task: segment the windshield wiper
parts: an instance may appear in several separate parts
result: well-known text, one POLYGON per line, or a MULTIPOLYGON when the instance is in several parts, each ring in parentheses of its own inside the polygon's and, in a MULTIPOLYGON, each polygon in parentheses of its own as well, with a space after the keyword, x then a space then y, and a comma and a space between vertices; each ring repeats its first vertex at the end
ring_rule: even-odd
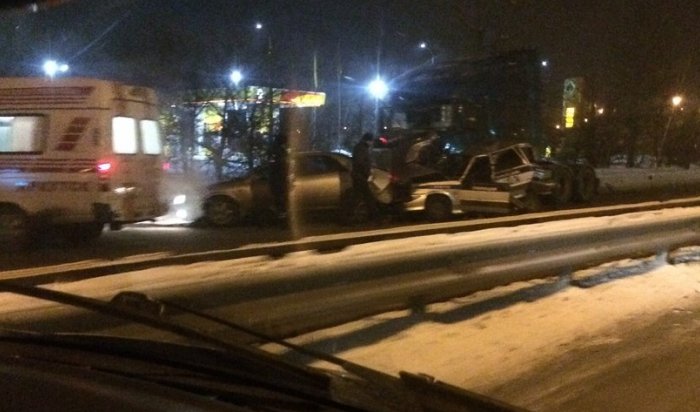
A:
POLYGON ((32 286, 27 286, 0 280, 0 292, 8 292, 86 309, 117 318, 137 323, 210 345, 240 355, 245 353, 247 360, 259 363, 261 368, 271 367, 283 370, 288 373, 293 373, 308 383, 309 379, 318 386, 319 372, 313 368, 307 368, 287 362, 279 356, 242 344, 225 341, 190 327, 181 325, 162 318, 166 311, 173 309, 206 320, 252 337, 264 343, 276 344, 301 354, 333 364, 354 375, 365 380, 380 394, 390 397, 405 398, 407 389, 417 402, 412 404, 417 410, 446 412, 454 411, 525 411, 525 410, 476 393, 439 382, 426 375, 418 375, 402 372, 396 377, 332 355, 299 346, 284 340, 265 335, 247 327, 204 313, 170 301, 154 299, 140 292, 127 291, 118 293, 108 302, 58 291, 32 286), (397 380, 403 383, 404 391, 396 387, 397 380))

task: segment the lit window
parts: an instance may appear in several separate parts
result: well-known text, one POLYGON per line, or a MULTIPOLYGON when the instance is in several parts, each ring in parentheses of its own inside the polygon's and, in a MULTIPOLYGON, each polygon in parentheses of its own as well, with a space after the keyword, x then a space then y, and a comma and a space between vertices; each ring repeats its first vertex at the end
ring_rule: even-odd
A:
POLYGON ((157 121, 151 120, 141 120, 140 122, 142 145, 142 151, 146 154, 157 155, 161 153, 162 149, 158 124, 157 121))
POLYGON ((576 109, 575 107, 567 107, 565 111, 565 128, 573 128, 574 126, 575 119, 576 109))
POLYGON ((0 116, 0 153, 36 152, 41 151, 44 122, 42 116, 0 116))
POLYGON ((112 144, 114 152, 120 154, 136 154, 138 149, 137 145, 136 124, 136 119, 126 117, 114 117, 112 121, 112 144))

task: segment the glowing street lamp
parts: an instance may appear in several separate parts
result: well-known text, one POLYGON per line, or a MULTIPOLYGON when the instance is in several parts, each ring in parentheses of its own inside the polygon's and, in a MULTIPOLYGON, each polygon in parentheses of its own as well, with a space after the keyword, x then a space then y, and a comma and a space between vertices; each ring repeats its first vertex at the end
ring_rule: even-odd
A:
POLYGON ((421 41, 418 45, 418 48, 422 50, 425 50, 429 52, 431 56, 430 60, 431 64, 433 64, 435 60, 435 54, 434 54, 432 49, 429 44, 425 41, 421 41))
POLYGON ((43 65, 43 70, 46 75, 51 78, 55 77, 59 73, 64 73, 68 71, 69 67, 66 63, 60 64, 54 60, 46 60, 43 65))
POLYGON ((370 82, 368 86, 368 91, 374 98, 378 100, 382 100, 388 93, 388 87, 386 83, 379 77, 370 82))
POLYGON ((240 83, 243 78, 243 75, 240 70, 233 70, 230 75, 230 79, 235 86, 236 87, 238 87, 240 83))
POLYGON ((369 83, 367 87, 370 94, 374 99, 374 110, 375 126, 375 130, 379 128, 380 121, 379 116, 379 100, 382 100, 388 93, 389 89, 387 84, 378 76, 369 83))
POLYGON ((657 168, 661 165, 662 157, 664 153, 665 143, 668 137, 669 132, 674 116, 676 109, 680 106, 683 101, 683 97, 679 95, 674 95, 671 99, 671 111, 663 134, 659 143, 656 148, 656 166, 657 168))
POLYGON ((672 97, 671 102, 672 106, 675 108, 679 106, 683 101, 683 97, 679 95, 676 95, 672 97))

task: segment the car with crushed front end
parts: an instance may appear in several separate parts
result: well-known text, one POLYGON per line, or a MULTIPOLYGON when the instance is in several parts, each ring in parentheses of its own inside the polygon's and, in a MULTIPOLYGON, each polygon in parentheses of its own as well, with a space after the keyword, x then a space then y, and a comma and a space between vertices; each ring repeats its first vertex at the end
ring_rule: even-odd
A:
POLYGON ((586 165, 578 165, 576 169, 548 160, 537 160, 531 145, 524 143, 520 143, 487 153, 474 156, 470 159, 463 173, 458 179, 434 181, 414 184, 411 189, 411 198, 404 205, 405 210, 411 212, 423 212, 430 221, 446 220, 455 215, 474 213, 487 213, 504 214, 518 212, 532 212, 540 210, 544 203, 562 205, 573 199, 581 201, 589 201, 597 189, 598 181, 592 169, 586 165))

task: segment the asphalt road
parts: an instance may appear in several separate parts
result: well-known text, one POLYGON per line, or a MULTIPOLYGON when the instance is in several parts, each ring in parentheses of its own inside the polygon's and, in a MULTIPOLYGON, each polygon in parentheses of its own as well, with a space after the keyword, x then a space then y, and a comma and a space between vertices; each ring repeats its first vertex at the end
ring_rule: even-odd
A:
POLYGON ((248 225, 226 228, 213 228, 202 224, 172 225, 140 224, 128 225, 119 231, 106 231, 97 239, 88 243, 71 243, 61 236, 60 232, 47 231, 41 234, 39 239, 27 250, 11 253, 0 251, 0 270, 12 270, 90 260, 113 260, 137 255, 190 253, 237 248, 246 245, 287 241, 305 237, 353 231, 391 227, 408 223, 387 221, 383 223, 361 225, 348 227, 339 225, 329 216, 316 216, 291 226, 275 225, 248 225))
POLYGON ((568 352, 540 366, 535 370, 490 392, 489 395, 506 400, 535 411, 568 411, 572 412, 609 411, 700 411, 700 323, 700 306, 688 308, 677 308, 654 322, 630 333, 621 332, 613 339, 599 339, 598 344, 568 352))
MULTIPOLYGON (((426 222, 417 215, 404 216, 400 218, 396 216, 389 217, 382 222, 353 226, 339 225, 332 215, 305 216, 293 225, 259 225, 249 224, 237 227, 225 228, 214 228, 201 224, 179 225, 166 225, 144 224, 128 225, 121 231, 106 231, 97 240, 84 244, 71 243, 62 238, 60 233, 49 231, 44 232, 38 241, 28 250, 11 253, 0 251, 0 270, 11 270, 91 260, 108 261, 138 255, 191 253, 236 248, 247 245, 285 241, 314 236, 372 229, 388 228, 426 222)), ((614 196, 600 196, 594 203, 583 206, 600 206, 656 200, 663 200, 698 195, 698 191, 695 189, 667 191, 662 193, 619 193, 614 196)), ((573 203, 572 207, 580 206, 573 203)))

